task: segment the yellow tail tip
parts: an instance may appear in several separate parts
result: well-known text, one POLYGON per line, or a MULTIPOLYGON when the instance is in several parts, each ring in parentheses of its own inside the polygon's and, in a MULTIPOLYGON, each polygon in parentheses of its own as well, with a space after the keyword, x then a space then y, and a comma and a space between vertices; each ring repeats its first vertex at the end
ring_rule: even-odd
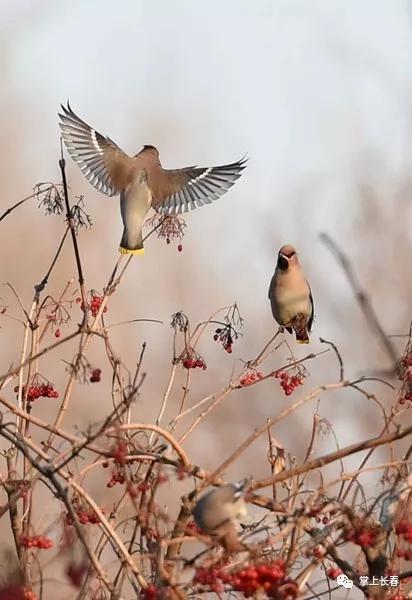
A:
POLYGON ((297 342, 300 344, 309 344, 310 340, 309 339, 303 340, 297 339, 297 342))
POLYGON ((119 247, 119 253, 123 254, 124 255, 128 254, 135 255, 143 255, 145 251, 144 248, 136 249, 129 249, 121 247, 119 247))

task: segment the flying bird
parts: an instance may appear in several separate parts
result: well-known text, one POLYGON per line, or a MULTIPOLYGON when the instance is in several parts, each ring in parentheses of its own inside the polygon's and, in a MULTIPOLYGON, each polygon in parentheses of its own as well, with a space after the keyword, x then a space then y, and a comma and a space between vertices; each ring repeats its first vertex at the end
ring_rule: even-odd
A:
POLYGON ((147 213, 151 207, 161 214, 169 215, 182 213, 212 202, 224 194, 240 176, 247 159, 242 159, 229 165, 202 168, 194 166, 171 170, 164 170, 160 162, 158 149, 151 145, 146 145, 132 158, 124 152, 110 138, 99 133, 76 115, 67 102, 67 107, 61 106, 63 112, 59 113, 62 136, 68 151, 90 183, 99 191, 109 196, 116 196, 120 194, 120 207, 124 228, 119 250, 123 254, 140 254, 144 252, 142 236, 142 227, 147 213))
POLYGON ((203 532, 208 534, 221 544, 228 552, 232 552, 245 550, 244 544, 239 540, 237 530, 238 519, 247 515, 247 510, 244 498, 244 491, 249 479, 244 479, 242 481, 221 486, 213 489, 207 492, 199 499, 194 507, 192 512, 195 522, 201 530, 203 532))
POLYGON ((308 343, 314 316, 314 305, 311 290, 301 267, 295 248, 290 245, 285 245, 279 250, 276 268, 270 283, 268 295, 271 303, 272 313, 278 324, 286 328, 289 333, 295 332, 296 340, 300 343, 308 343))

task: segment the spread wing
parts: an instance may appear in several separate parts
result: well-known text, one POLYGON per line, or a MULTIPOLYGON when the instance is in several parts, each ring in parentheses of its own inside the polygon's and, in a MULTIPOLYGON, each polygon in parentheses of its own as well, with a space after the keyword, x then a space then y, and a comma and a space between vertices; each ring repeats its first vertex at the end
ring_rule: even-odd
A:
POLYGON ((102 135, 92 128, 75 114, 67 102, 67 107, 61 106, 63 113, 59 113, 62 136, 68 151, 90 183, 99 191, 109 196, 117 195, 132 181, 135 167, 133 159, 126 154, 109 138, 102 135))
POLYGON ((187 212, 203 205, 208 204, 220 197, 231 187, 240 176, 248 160, 244 158, 239 161, 228 165, 205 168, 195 167, 188 167, 176 170, 165 170, 159 167, 155 172, 151 171, 148 175, 148 185, 153 195, 152 207, 160 213, 173 214, 187 212))

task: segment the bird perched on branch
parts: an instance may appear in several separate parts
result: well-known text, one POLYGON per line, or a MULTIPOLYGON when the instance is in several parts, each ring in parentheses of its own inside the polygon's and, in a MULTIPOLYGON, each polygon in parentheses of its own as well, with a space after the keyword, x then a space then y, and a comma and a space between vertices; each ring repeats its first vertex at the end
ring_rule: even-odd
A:
POLYGON ((229 552, 233 552, 245 550, 245 547, 239 539, 237 531, 238 519, 247 515, 247 510, 244 498, 244 491, 249 479, 245 479, 237 483, 233 483, 212 489, 205 494, 199 499, 194 507, 192 512, 195 522, 202 532, 206 533, 215 539, 229 552))
POLYGON ((296 340, 300 343, 308 343, 314 315, 314 306, 310 287, 306 279, 299 261, 295 248, 290 245, 285 245, 279 250, 276 268, 270 283, 268 295, 271 303, 272 313, 278 324, 286 328, 289 333, 295 332, 296 340))
POLYGON ((146 145, 132 158, 124 152, 108 137, 102 135, 77 116, 67 102, 67 107, 62 105, 62 113, 59 113, 62 136, 69 152, 88 180, 97 190, 109 196, 120 195, 120 206, 124 229, 119 251, 124 254, 143 254, 142 227, 147 213, 151 207, 160 213, 168 215, 186 212, 211 202, 224 194, 240 176, 245 167, 246 158, 228 165, 204 168, 192 166, 174 170, 163 169, 160 162, 158 149, 151 145, 146 145))

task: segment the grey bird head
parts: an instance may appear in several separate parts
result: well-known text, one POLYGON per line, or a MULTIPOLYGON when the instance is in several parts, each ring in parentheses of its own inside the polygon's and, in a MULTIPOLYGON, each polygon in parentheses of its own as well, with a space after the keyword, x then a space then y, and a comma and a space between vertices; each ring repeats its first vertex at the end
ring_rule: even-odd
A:
POLYGON ((290 245, 285 245, 279 250, 277 263, 277 267, 282 271, 286 271, 290 265, 298 263, 298 259, 295 248, 290 245))

